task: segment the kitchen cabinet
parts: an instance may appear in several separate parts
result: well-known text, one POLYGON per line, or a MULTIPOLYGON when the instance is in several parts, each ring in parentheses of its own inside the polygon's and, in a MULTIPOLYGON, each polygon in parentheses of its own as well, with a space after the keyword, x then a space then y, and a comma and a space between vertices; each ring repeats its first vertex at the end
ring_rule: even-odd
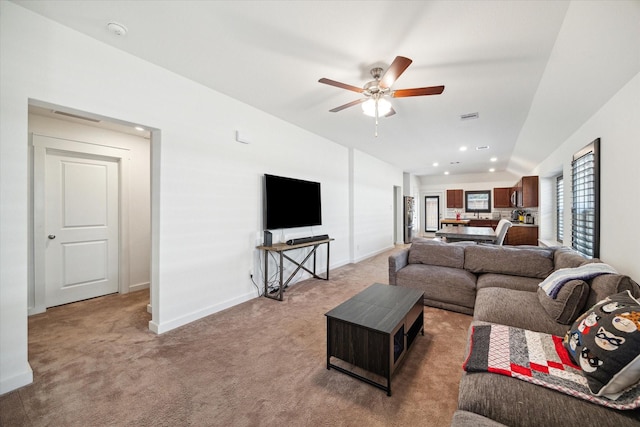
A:
POLYGON ((538 207, 538 196, 539 180, 538 176, 523 176, 520 181, 516 184, 517 200, 517 206, 523 208, 538 207))
POLYGON ((452 209, 463 209, 463 189, 453 189, 451 190, 447 190, 447 208, 452 209))
POLYGON ((493 201, 494 199, 493 208, 509 208, 513 207, 511 196, 512 194, 512 187, 503 187, 501 188, 493 188, 493 201))
POLYGON ((538 246, 538 226, 532 226, 514 225, 508 229, 507 233, 505 238, 504 245, 529 245, 538 246))

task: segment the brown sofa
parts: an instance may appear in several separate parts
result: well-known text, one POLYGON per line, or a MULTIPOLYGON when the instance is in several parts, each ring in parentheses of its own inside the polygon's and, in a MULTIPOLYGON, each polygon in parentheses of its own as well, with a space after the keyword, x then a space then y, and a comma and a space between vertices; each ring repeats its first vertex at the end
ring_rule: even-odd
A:
MULTIPOLYGON (((419 289, 425 292, 424 305, 451 310, 473 315, 472 326, 484 324, 500 324, 560 336, 564 336, 573 321, 595 303, 610 295, 627 290, 640 298, 640 286, 627 276, 615 274, 602 275, 588 281, 563 287, 557 299, 553 300, 540 289, 539 283, 556 269, 575 267, 600 260, 588 260, 568 248, 512 247, 463 243, 455 244, 423 239, 418 239, 409 247, 389 257, 389 284, 419 289)), ((640 426, 640 410, 623 411, 610 409, 533 384, 498 374, 465 372, 460 383, 458 408, 451 425, 568 426, 603 425, 640 426)))

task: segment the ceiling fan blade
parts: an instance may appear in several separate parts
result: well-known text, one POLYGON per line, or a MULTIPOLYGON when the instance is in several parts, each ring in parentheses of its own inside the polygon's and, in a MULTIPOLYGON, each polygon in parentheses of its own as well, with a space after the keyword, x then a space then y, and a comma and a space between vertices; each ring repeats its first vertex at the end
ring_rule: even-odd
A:
POLYGON ((384 116, 384 117, 388 117, 392 116, 396 114, 396 112, 392 107, 389 112, 385 115, 384 116))
POLYGON ((384 88, 382 89, 390 88, 393 84, 400 76, 412 62, 412 60, 408 58, 400 56, 397 56, 381 78, 380 79, 379 87, 384 88))
POLYGON ((395 98, 416 96, 433 95, 437 95, 441 94, 444 90, 444 86, 432 86, 434 87, 429 87, 406 89, 399 89, 392 92, 391 96, 395 98))
POLYGON ((337 87, 353 91, 358 93, 362 93, 364 90, 361 88, 332 80, 324 78, 320 78, 318 82, 337 87))
POLYGON ((350 107, 360 104, 368 100, 368 98, 364 98, 339 106, 328 111, 332 112, 337 112, 350 107))

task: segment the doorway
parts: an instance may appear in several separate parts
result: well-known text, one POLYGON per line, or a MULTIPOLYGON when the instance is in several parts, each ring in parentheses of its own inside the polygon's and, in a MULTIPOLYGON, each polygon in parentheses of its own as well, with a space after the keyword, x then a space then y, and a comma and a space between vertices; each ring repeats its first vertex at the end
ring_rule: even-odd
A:
POLYGON ((425 227, 424 232, 435 232, 439 229, 440 213, 440 196, 425 196, 425 222, 424 220, 425 227))
POLYGON ((152 287, 152 268, 153 234, 151 177, 152 173, 151 136, 159 138, 158 131, 135 131, 134 125, 87 113, 66 109, 39 101, 29 100, 29 124, 31 159, 31 209, 34 218, 30 222, 31 262, 29 285, 29 315, 41 313, 48 307, 111 293, 125 293, 152 287), (45 211, 52 202, 55 212, 62 212, 57 220, 62 226, 55 228, 56 220, 46 219, 45 211), (47 277, 52 271, 57 278, 58 290, 49 286, 47 277), (113 203, 102 203, 106 199, 113 203))

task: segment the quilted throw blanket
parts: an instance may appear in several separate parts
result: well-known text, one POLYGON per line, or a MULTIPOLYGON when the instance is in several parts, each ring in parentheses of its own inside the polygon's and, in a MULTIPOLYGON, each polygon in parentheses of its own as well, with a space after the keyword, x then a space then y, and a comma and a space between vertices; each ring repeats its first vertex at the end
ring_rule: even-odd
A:
POLYGON ((547 334, 501 325, 480 325, 473 327, 469 354, 462 368, 468 372, 490 372, 509 376, 551 389, 604 406, 622 410, 634 409, 640 407, 640 386, 636 386, 624 392, 615 400, 595 396, 590 393, 586 379, 582 374, 580 368, 573 363, 563 345, 563 338, 547 334))

